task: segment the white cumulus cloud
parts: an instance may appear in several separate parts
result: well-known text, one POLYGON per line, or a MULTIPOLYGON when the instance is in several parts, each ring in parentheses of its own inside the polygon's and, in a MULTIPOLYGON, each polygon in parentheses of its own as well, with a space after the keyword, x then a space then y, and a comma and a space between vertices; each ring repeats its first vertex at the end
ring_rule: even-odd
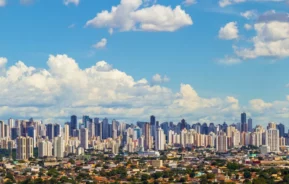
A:
POLYGON ((289 57, 289 22, 271 21, 273 22, 259 22, 254 25, 254 28, 257 34, 256 36, 252 38, 253 44, 254 45, 250 48, 251 47, 245 48, 236 48, 235 51, 237 55, 245 59, 253 59, 259 57, 275 57, 280 58, 285 57, 289 57))
POLYGON ((220 28, 219 33, 219 38, 221 39, 228 40, 237 39, 239 37, 238 33, 239 33, 237 25, 237 22, 230 22, 225 25, 225 26, 220 28))
POLYGON ((252 29, 252 25, 248 24, 244 24, 244 28, 247 30, 251 30, 252 29))
MULTIPOLYGON (((47 62, 47 69, 41 69, 30 66, 21 61, 7 68, 3 64, 0 66, 6 68, 4 74, 0 76, 0 115, 3 119, 11 117, 20 118, 34 117, 36 119, 50 119, 64 122, 71 114, 88 114, 92 116, 105 117, 111 117, 130 122, 145 119, 152 114, 157 114, 160 120, 179 120, 180 115, 186 116, 188 120, 196 121, 203 118, 224 119, 224 116, 228 117, 232 117, 232 113, 236 113, 237 105, 238 107, 237 99, 229 98, 202 98, 189 84, 181 84, 179 92, 175 93, 170 89, 159 85, 152 85, 145 79, 136 80, 131 76, 115 68, 106 62, 101 61, 90 67, 81 70, 76 61, 66 55, 51 55, 47 62)), ((161 77, 156 76, 157 81, 165 81, 169 80, 165 76, 161 77)))
POLYGON ((65 0, 63 1, 66 6, 70 5, 68 4, 73 4, 77 6, 79 5, 80 1, 81 0, 65 0))
POLYGON ((0 57, 0 76, 4 74, 5 74, 5 66, 8 60, 6 59, 8 58, 0 57))
POLYGON ((162 83, 169 82, 170 80, 166 75, 162 76, 159 74, 155 74, 152 78, 152 80, 153 84, 162 83))
POLYGON ((248 19, 253 19, 257 18, 258 15, 256 10, 249 10, 244 12, 243 13, 242 11, 240 15, 245 18, 248 19))
POLYGON ((234 57, 226 55, 224 58, 218 60, 216 61, 220 64, 229 65, 234 65, 242 62, 242 60, 236 57, 234 57))
POLYGON ((225 7, 229 5, 240 3, 246 2, 248 0, 219 0, 219 6, 221 7, 225 7))
POLYGON ((102 38, 100 41, 93 45, 93 47, 97 49, 104 48, 106 47, 107 43, 107 39, 106 38, 102 38))
POLYGON ((193 25, 193 22, 189 14, 187 14, 180 6, 176 6, 173 10, 170 6, 163 6, 158 4, 154 4, 148 7, 142 7, 144 1, 140 0, 133 0, 135 1, 127 0, 121 0, 121 3, 117 6, 113 6, 110 11, 104 10, 96 15, 92 20, 87 21, 86 26, 92 26, 97 28, 101 28, 118 29, 121 31, 132 31, 136 30, 149 31, 175 31, 185 26, 193 25))
POLYGON ((7 62, 7 58, 1 57, 0 58, 0 68, 6 67, 5 66, 7 62))
POLYGON ((273 104, 264 102, 262 99, 254 99, 250 101, 251 108, 253 111, 262 112, 265 110, 267 110, 273 106, 273 104))
MULTIPOLYGON (((222 98, 214 96, 210 97, 204 97, 200 94, 189 84, 181 84, 179 89, 175 92, 169 88, 162 86, 161 83, 153 85, 144 78, 137 80, 126 73, 115 68, 105 61, 100 61, 89 67, 82 69, 74 59, 64 55, 52 55, 48 57, 47 65, 47 69, 42 69, 31 66, 27 66, 24 62, 20 61, 8 67, 6 65, 7 59, 1 57, 1 67, 5 71, 0 77, 0 116, 5 119, 12 117, 22 119, 33 117, 34 119, 43 120, 48 119, 53 122, 66 122, 72 114, 80 115, 87 114, 93 117, 102 117, 116 118, 119 120, 127 122, 134 122, 140 120, 146 120, 152 114, 156 115, 159 121, 173 121, 178 122, 182 116, 189 122, 194 123, 203 120, 219 123, 225 120, 229 123, 235 123, 239 121, 240 112, 251 112, 255 122, 265 124, 270 121, 283 121, 289 118, 289 100, 280 101, 266 102, 261 99, 254 99, 250 101, 247 106, 241 107, 237 98, 230 95, 222 98)), ((165 76, 155 76, 156 80, 161 81, 165 80, 165 76)))

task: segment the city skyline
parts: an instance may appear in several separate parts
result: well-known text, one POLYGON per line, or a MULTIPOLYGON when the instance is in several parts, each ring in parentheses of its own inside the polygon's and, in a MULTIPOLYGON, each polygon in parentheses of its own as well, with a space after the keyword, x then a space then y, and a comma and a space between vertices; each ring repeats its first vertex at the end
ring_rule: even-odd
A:
POLYGON ((287 74, 289 50, 284 40, 289 40, 289 34, 285 30, 289 27, 288 6, 285 1, 213 1, 188 1, 178 0, 173 2, 148 0, 144 1, 114 0, 108 2, 68 1, 39 1, 1 0, 0 5, 1 21, 0 48, 0 118, 5 120, 9 118, 22 119, 31 117, 48 122, 64 122, 72 114, 89 114, 96 117, 111 117, 128 123, 146 119, 150 114, 155 114, 160 121, 179 121, 184 118, 189 122, 226 122, 230 123, 239 121, 239 112, 248 112, 247 117, 254 117, 254 123, 265 125, 269 122, 288 123, 289 115, 289 93, 288 88, 289 78, 287 74), (53 15, 48 16, 47 9, 54 9, 53 15), (274 43, 279 43, 283 49, 273 47, 274 43), (154 10, 162 13, 153 15, 154 10), (112 6, 119 11, 112 11, 112 6))
MULTIPOLYGON (((191 122, 185 121, 187 120, 183 118, 176 121, 159 121, 155 115, 150 115, 147 120, 139 119, 132 122, 127 122, 121 121, 115 118, 109 117, 97 117, 86 115, 79 116, 75 115, 72 115, 65 120, 67 121, 59 122, 44 122, 41 120, 36 120, 32 118, 26 119, 15 119, 10 117, 8 120, 0 120, 0 122, 4 122, 8 125, 12 124, 12 122, 19 121, 19 122, 24 121, 33 122, 33 121, 41 123, 48 126, 48 127, 52 125, 64 126, 69 124, 70 128, 69 133, 72 137, 73 133, 73 129, 78 129, 82 127, 91 128, 89 124, 92 122, 96 123, 96 122, 100 123, 105 122, 106 126, 110 125, 115 126, 114 124, 115 122, 130 125, 138 125, 138 123, 150 123, 151 126, 156 128, 156 127, 166 123, 178 124, 182 124, 184 122, 189 125, 193 127, 197 124, 203 125, 204 124, 210 125, 213 124, 217 126, 226 124, 231 126, 232 125, 238 127, 241 133, 244 131, 249 132, 253 132, 259 126, 265 126, 269 123, 274 123, 283 126, 283 133, 289 132, 289 127, 285 124, 281 122, 274 122, 272 121, 265 124, 259 124, 255 122, 251 117, 247 117, 246 111, 240 114, 240 121, 232 122, 225 122, 227 121, 221 122, 191 122)), ((92 128, 97 128, 95 124, 92 128)), ((59 134, 60 130, 57 130, 58 134, 59 134)), ((52 137, 49 134, 48 137, 52 137)), ((52 134, 54 134, 53 132, 52 130, 52 134)), ((54 128, 49 128, 52 129, 54 128)))
POLYGON ((241 123, 231 124, 198 123, 190 125, 183 119, 178 123, 166 122, 160 123, 155 116, 152 115, 149 122, 139 122, 132 124, 121 123, 115 120, 111 122, 106 118, 101 121, 99 118, 94 118, 84 115, 82 125, 77 120, 77 116, 72 115, 70 121, 63 126, 56 124, 43 124, 31 118, 27 121, 9 119, 7 123, 0 121, 0 146, 11 151, 16 147, 16 158, 25 160, 29 158, 33 157, 33 148, 40 148, 39 155, 46 156, 52 156, 51 152, 46 150, 53 145, 53 156, 57 158, 62 158, 70 154, 83 154, 84 150, 93 149, 104 151, 107 147, 103 145, 106 145, 113 150, 113 154, 118 154, 118 148, 122 147, 123 151, 130 153, 137 152, 167 150, 171 147, 180 148, 189 148, 193 147, 202 148, 213 148, 216 152, 225 153, 233 149, 249 146, 259 147, 262 154, 272 153, 279 153, 288 149, 289 138, 286 130, 284 124, 277 124, 273 122, 268 123, 267 128, 260 125, 254 126, 253 121, 250 117, 247 122, 246 113, 240 113, 241 123))
MULTIPOLYGON (((0 120, 8 124, 9 124, 10 121, 35 121, 40 122, 47 125, 54 124, 58 124, 64 126, 68 123, 71 123, 70 127, 71 126, 75 128, 81 126, 79 125, 83 126, 88 127, 88 124, 89 120, 107 121, 108 124, 112 124, 115 121, 127 124, 131 124, 135 125, 139 122, 158 122, 159 124, 166 123, 172 123, 176 124, 180 123, 184 120, 185 120, 187 124, 191 125, 198 124, 198 123, 203 124, 205 123, 209 125, 210 123, 214 123, 216 125, 221 125, 225 123, 229 125, 231 125, 236 124, 234 125, 240 124, 240 131, 242 131, 246 130, 251 132, 257 125, 265 126, 269 123, 273 123, 282 124, 285 126, 285 130, 289 129, 288 125, 287 125, 282 122, 276 122, 272 121, 265 123, 261 124, 254 121, 252 117, 248 116, 247 116, 246 112, 241 112, 239 120, 233 121, 228 122, 228 121, 217 122, 211 121, 206 122, 205 120, 204 122, 198 121, 187 121, 187 119, 186 118, 182 118, 174 121, 170 120, 163 120, 165 121, 159 120, 157 116, 153 115, 146 117, 146 119, 137 119, 129 121, 129 122, 121 120, 118 119, 113 117, 84 115, 79 116, 75 115, 70 115, 72 116, 67 117, 61 121, 59 120, 46 122, 40 119, 34 119, 33 117, 20 119, 11 117, 7 120, 1 119, 0 120), (154 121, 152 121, 152 116, 154 119, 154 121), (243 117, 243 114, 245 114, 245 117, 243 117)), ((71 136, 74 133, 70 132, 71 136)))

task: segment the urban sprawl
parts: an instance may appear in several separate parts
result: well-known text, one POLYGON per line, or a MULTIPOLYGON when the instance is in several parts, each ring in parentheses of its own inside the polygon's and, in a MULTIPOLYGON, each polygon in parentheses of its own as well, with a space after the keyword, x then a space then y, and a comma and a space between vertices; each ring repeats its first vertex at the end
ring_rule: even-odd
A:
POLYGON ((121 123, 115 120, 111 122, 107 119, 92 118, 84 115, 80 124, 76 115, 71 116, 70 121, 64 124, 44 124, 40 121, 28 120, 15 120, 11 118, 6 122, 0 120, 0 183, 11 184, 15 183, 28 184, 53 183, 165 183, 194 183, 198 184, 215 183, 251 183, 255 184, 272 183, 289 183, 289 134, 285 129, 284 124, 271 122, 265 127, 260 125, 254 126, 252 118, 246 118, 246 113, 241 113, 240 122, 229 125, 225 123, 220 124, 204 123, 189 124, 183 119, 179 123, 167 122, 160 123, 155 116, 151 116, 149 122, 138 122, 134 124, 121 123))

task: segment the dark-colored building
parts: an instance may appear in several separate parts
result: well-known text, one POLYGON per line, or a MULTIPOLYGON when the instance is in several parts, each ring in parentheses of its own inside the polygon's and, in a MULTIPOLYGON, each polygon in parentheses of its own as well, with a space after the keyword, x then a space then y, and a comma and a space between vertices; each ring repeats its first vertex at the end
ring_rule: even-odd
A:
POLYGON ((215 133, 215 127, 214 123, 210 123, 208 129, 208 133, 212 132, 215 133))
POLYGON ((95 129, 95 136, 100 136, 101 139, 102 136, 102 130, 101 125, 103 125, 99 122, 99 118, 94 118, 94 122, 95 126, 94 125, 95 129))
POLYGON ((61 132, 60 128, 60 125, 59 124, 55 124, 54 127, 54 137, 56 137, 60 136, 60 130, 61 132))
POLYGON ((228 126, 226 122, 224 122, 222 126, 222 129, 225 133, 227 130, 228 126))
POLYGON ((109 136, 109 127, 108 123, 109 125, 108 120, 106 117, 104 120, 103 118, 102 125, 102 139, 107 139, 109 136))
POLYGON ((209 135, 207 134, 209 133, 207 123, 203 123, 201 127, 201 134, 209 135))
POLYGON ((46 136, 48 136, 49 140, 52 140, 54 137, 54 124, 46 124, 46 136))
POLYGON ((169 128, 169 123, 167 122, 165 122, 161 124, 161 127, 164 131, 165 136, 166 134, 166 138, 168 136, 169 128))
POLYGON ((35 136, 35 128, 33 126, 29 126, 28 128, 27 126, 27 135, 30 137, 34 138, 35 136))
POLYGON ((112 136, 113 127, 112 124, 109 123, 108 126, 108 137, 111 138, 112 136))
POLYGON ((241 116, 241 132, 247 132, 247 126, 246 123, 247 125, 246 113, 242 113, 241 116))
POLYGON ((20 136, 20 129, 17 127, 13 127, 15 128, 11 128, 11 136, 12 140, 16 140, 16 138, 20 136))
POLYGON ((7 124, 5 124, 4 127, 4 136, 7 137, 8 135, 8 133, 9 129, 7 124))
POLYGON ((150 124, 151 126, 156 124, 156 120, 155 116, 152 115, 150 118, 150 124))
POLYGON ((186 128, 186 121, 183 119, 182 118, 180 125, 180 131, 181 131, 186 128))
POLYGON ((279 135, 280 137, 284 137, 285 135, 285 128, 284 124, 281 123, 277 125, 277 129, 279 130, 279 135))
POLYGON ((73 131, 78 129, 78 127, 77 116, 73 115, 71 116, 70 127, 70 136, 73 136, 73 131))
POLYGON ((89 125, 90 120, 89 116, 85 115, 84 115, 82 119, 83 122, 81 123, 83 123, 85 128, 88 128, 88 123, 89 125))
POLYGON ((151 137, 152 135, 155 140, 156 135, 157 125, 156 124, 156 120, 155 116, 152 115, 150 118, 150 122, 151 130, 150 128, 151 132, 151 137))
POLYGON ((253 121, 250 117, 248 120, 248 131, 251 132, 253 131, 253 121))
POLYGON ((22 121, 20 125, 20 135, 22 136, 26 136, 27 134, 27 122, 23 121, 22 121))

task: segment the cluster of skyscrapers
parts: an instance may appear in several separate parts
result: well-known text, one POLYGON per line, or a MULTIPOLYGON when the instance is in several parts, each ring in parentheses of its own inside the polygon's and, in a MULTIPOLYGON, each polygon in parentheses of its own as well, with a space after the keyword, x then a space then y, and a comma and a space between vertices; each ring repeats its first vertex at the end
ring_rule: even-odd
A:
POLYGON ((213 123, 198 123, 191 125, 187 123, 183 118, 179 123, 167 122, 159 123, 154 116, 151 116, 149 122, 139 122, 132 124, 121 123, 115 120, 110 123, 108 119, 91 118, 88 116, 83 116, 80 124, 76 115, 71 116, 70 121, 64 124, 44 124, 31 118, 30 120, 17 120, 9 119, 6 123, 0 120, 0 147, 4 149, 16 149, 17 159, 27 159, 34 156, 33 152, 35 148, 38 148, 38 157, 53 157, 61 158, 70 154, 82 154, 88 149, 92 149, 106 151, 110 151, 114 154, 118 154, 120 149, 127 152, 140 152, 156 150, 162 150, 178 148, 183 148, 208 147, 215 148, 217 152, 226 152, 230 149, 242 146, 253 145, 261 148, 265 152, 279 152, 286 148, 289 143, 288 133, 285 133, 285 127, 283 124, 269 123, 267 129, 259 125, 253 128, 253 121, 250 117, 247 121, 246 113, 242 113, 240 122, 229 125, 225 123, 216 125, 213 123))

